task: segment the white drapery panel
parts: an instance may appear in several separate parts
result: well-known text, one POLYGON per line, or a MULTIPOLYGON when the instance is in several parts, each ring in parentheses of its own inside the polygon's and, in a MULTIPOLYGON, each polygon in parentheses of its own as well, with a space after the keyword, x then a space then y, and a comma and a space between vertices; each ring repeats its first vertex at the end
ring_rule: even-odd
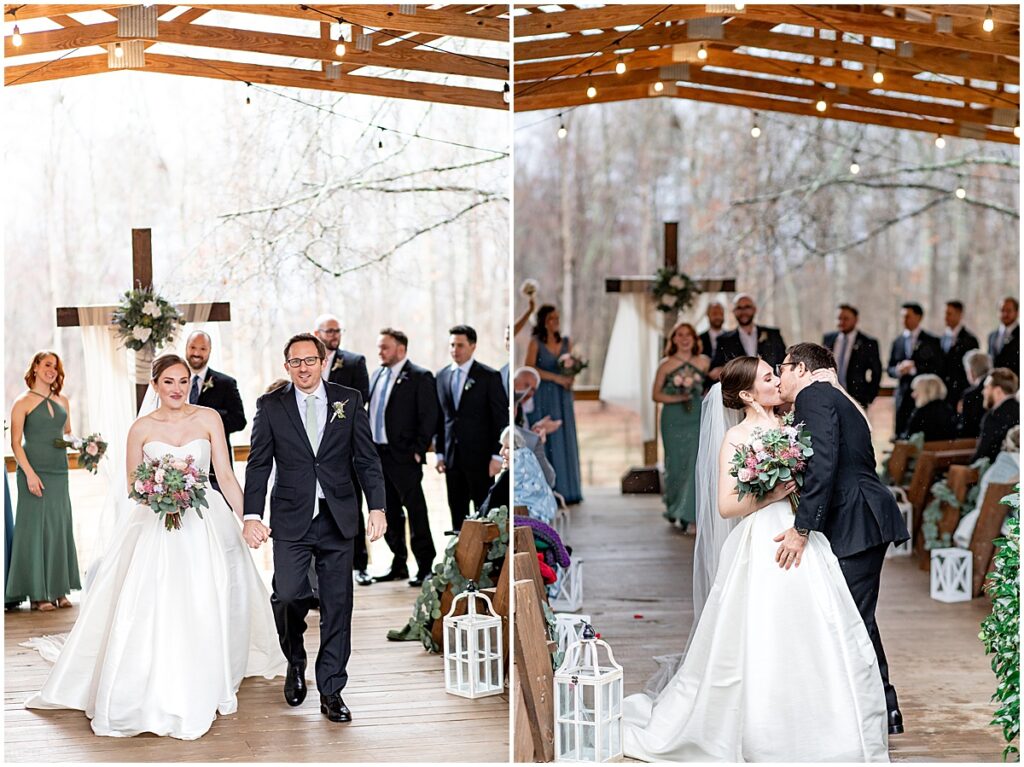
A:
POLYGON ((600 388, 600 400, 628 408, 640 415, 643 441, 655 439, 655 405, 650 396, 661 352, 660 321, 649 292, 620 293, 617 312, 606 355, 600 388))

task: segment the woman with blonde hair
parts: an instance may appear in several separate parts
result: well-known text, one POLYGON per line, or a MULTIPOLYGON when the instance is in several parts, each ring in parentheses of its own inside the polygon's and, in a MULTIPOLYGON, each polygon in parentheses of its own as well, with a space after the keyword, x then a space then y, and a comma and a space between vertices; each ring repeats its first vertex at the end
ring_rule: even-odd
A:
POLYGON ((900 438, 907 439, 918 433, 923 433, 925 441, 948 440, 957 438, 957 420, 955 410, 946 402, 947 387, 939 376, 932 374, 922 374, 914 378, 911 385, 911 395, 915 403, 915 407, 900 438))
POLYGON ((60 357, 53 351, 44 350, 36 353, 24 376, 27 389, 15 399, 11 415, 12 449, 17 462, 17 486, 16 535, 13 542, 10 568, 5 590, 5 603, 19 603, 27 597, 33 610, 48 611, 72 606, 67 596, 70 591, 81 588, 78 560, 73 534, 66 448, 58 445, 71 434, 69 402, 61 393, 65 375, 60 357))

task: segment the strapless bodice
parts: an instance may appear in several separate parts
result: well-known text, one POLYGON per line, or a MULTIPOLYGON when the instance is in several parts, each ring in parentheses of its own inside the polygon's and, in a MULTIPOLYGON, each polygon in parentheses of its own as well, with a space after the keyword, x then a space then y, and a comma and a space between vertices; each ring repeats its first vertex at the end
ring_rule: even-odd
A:
POLYGON ((166 455, 171 455, 178 458, 185 458, 192 457, 197 468, 204 472, 209 472, 211 459, 211 444, 209 440, 204 438, 198 438, 189 441, 179 446, 157 440, 146 442, 143 446, 143 454, 150 459, 159 459, 166 455))

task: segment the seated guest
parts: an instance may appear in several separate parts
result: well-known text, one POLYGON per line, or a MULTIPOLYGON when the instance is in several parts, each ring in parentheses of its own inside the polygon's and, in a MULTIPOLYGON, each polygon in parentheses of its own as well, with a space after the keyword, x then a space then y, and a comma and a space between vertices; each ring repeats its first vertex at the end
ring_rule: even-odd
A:
POLYGON ((963 325, 963 314, 964 308, 962 302, 954 300, 946 302, 945 317, 945 328, 940 340, 944 356, 943 363, 944 378, 947 388, 947 401, 955 407, 968 384, 962 361, 966 352, 979 348, 978 339, 963 325))
POLYGON ((882 371, 878 341, 860 331, 857 326, 859 315, 858 309, 848 304, 840 304, 837 313, 837 331, 824 334, 823 345, 832 351, 837 361, 837 375, 839 383, 865 410, 878 395, 882 371))
POLYGON ((1015 396, 1018 390, 1019 379, 1014 372, 1006 368, 995 368, 986 377, 983 392, 986 412, 982 420, 978 446, 972 462, 984 457, 994 461, 1009 430, 1020 422, 1020 405, 1015 396))
MULTIPOLYGON (((962 548, 968 548, 990 483, 1015 483, 1019 481, 1020 471, 1020 425, 1011 428, 1003 442, 1002 448, 997 457, 979 481, 979 490, 975 508, 963 517, 953 535, 954 544, 962 548)), ((1001 535, 1006 535, 1008 531, 1005 521, 1001 535)))
POLYGON ((963 360, 963 365, 969 385, 964 391, 957 406, 958 418, 958 433, 961 438, 975 438, 979 436, 981 420, 985 413, 983 391, 984 382, 992 367, 990 356, 981 350, 975 349, 966 353, 963 360))
POLYGON ((553 492, 533 452, 527 446, 520 433, 507 428, 502 435, 503 453, 506 463, 511 441, 514 452, 514 495, 517 505, 527 506, 529 516, 549 524, 553 522, 558 505, 553 492))
POLYGON ((957 438, 956 414, 946 400, 947 393, 945 384, 939 376, 932 374, 923 374, 915 377, 911 385, 911 395, 916 407, 911 413, 904 432, 900 435, 900 439, 908 439, 913 435, 923 432, 925 441, 949 440, 957 438))
POLYGON ((1017 299, 1012 297, 1007 297, 1003 300, 1000 310, 1000 326, 990 334, 988 340, 989 354, 992 358, 993 367, 1000 367, 1009 368, 1019 375, 1020 368, 1019 357, 1019 303, 1017 299))

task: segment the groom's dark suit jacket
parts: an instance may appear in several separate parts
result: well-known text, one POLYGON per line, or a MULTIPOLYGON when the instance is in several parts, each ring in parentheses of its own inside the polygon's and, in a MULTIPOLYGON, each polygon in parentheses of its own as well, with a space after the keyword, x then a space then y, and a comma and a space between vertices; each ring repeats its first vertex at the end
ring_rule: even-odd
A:
POLYGON ((892 493, 883 486, 877 475, 870 433, 864 416, 842 391, 827 383, 812 383, 801 391, 795 400, 795 423, 803 423, 811 436, 814 455, 809 459, 793 526, 818 531, 826 535, 837 558, 847 557, 887 542, 901 543, 910 537, 892 493))
POLYGON ((370 509, 383 509, 385 505, 384 481, 379 459, 373 444, 368 418, 361 394, 353 389, 325 382, 328 399, 327 423, 316 454, 312 449, 300 416, 292 384, 262 396, 258 402, 251 435, 249 457, 246 470, 244 515, 263 515, 269 474, 276 460, 276 479, 271 495, 272 536, 285 541, 298 541, 305 535, 313 519, 317 479, 324 492, 328 508, 344 538, 354 538, 358 532, 360 505, 353 483, 353 470, 357 475, 370 509), (344 403, 344 417, 335 417, 333 403, 344 403))

